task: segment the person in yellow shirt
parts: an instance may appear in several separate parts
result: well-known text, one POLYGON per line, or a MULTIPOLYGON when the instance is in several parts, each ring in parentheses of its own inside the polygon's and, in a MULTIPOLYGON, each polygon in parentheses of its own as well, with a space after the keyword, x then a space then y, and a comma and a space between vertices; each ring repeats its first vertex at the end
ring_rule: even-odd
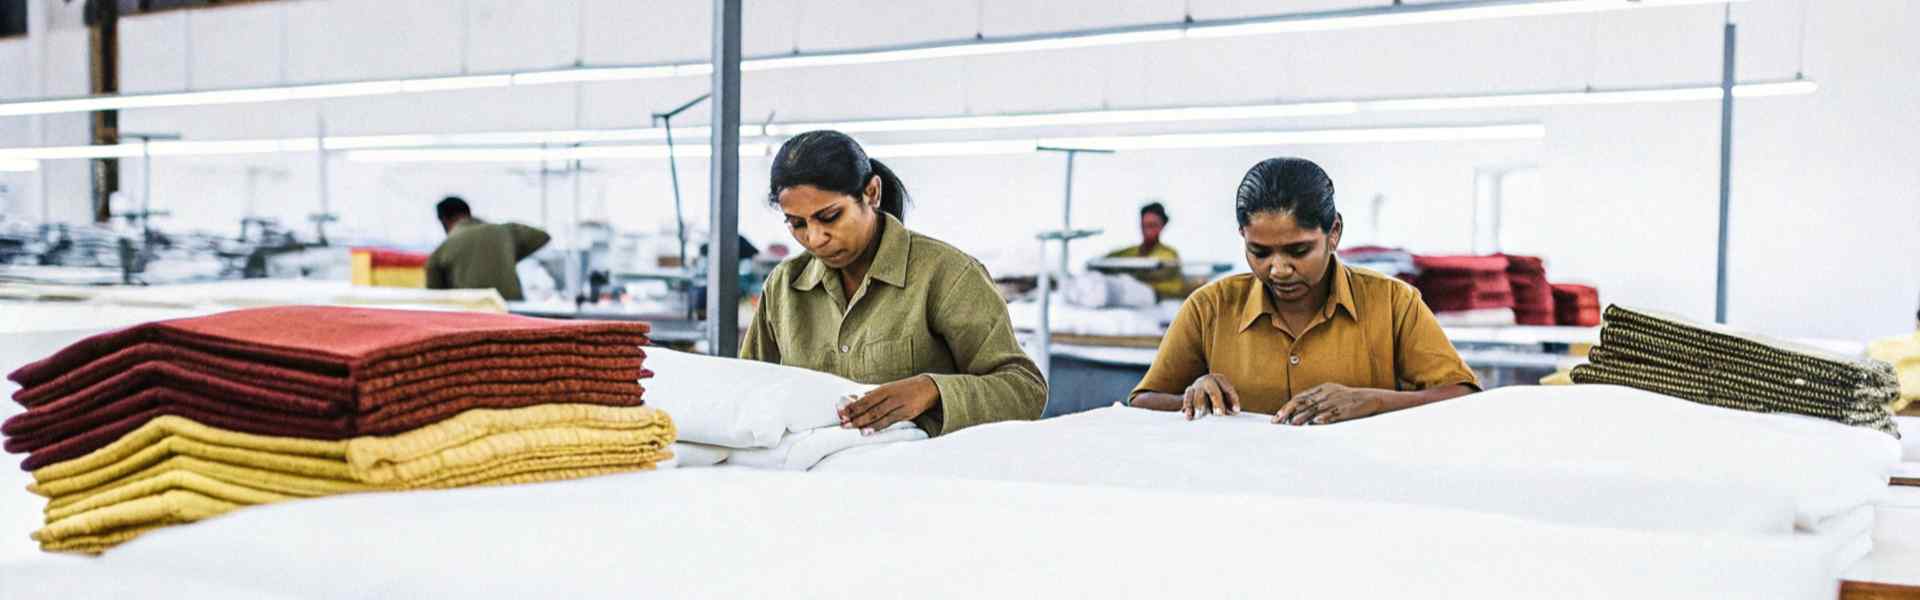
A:
POLYGON ((1243 410, 1274 414, 1273 423, 1319 426, 1451 399, 1478 391, 1479 381, 1453 348, 1416 289, 1398 279, 1341 264, 1336 255, 1344 224, 1336 208, 1333 181, 1320 166, 1301 158, 1272 158, 1255 165, 1245 176, 1236 193, 1235 211, 1251 273, 1228 277, 1199 289, 1182 305, 1145 377, 1131 393, 1130 405, 1153 410, 1182 411, 1190 420, 1207 413, 1234 414, 1243 410))
POLYGON ((1107 258, 1126 258, 1141 257, 1158 259, 1168 265, 1162 268, 1138 273, 1133 276, 1154 289, 1156 296, 1162 299, 1179 298, 1186 289, 1181 274, 1179 253, 1172 247, 1161 242, 1160 236, 1169 220, 1163 205, 1157 201, 1143 206, 1140 210, 1140 225, 1142 240, 1141 244, 1116 250, 1106 255, 1107 258))

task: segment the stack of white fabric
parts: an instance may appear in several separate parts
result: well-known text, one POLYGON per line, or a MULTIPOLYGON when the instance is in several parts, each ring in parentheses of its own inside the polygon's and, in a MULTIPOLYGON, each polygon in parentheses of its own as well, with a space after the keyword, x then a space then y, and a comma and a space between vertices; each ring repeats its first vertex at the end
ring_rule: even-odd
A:
POLYGON ((1132 277, 1099 273, 1085 273, 1072 277, 1063 284, 1061 297, 1071 304, 1086 308, 1145 308, 1155 306, 1156 294, 1150 286, 1132 277))
POLYGON ((651 347, 647 349, 647 366, 655 375, 645 382, 647 404, 668 413, 674 420, 680 441, 674 445, 673 467, 729 465, 780 470, 807 470, 827 457, 849 448, 928 439, 926 433, 907 421, 869 435, 839 426, 837 407, 848 396, 858 397, 874 387, 817 371, 760 362, 707 356, 651 347))
MULTIPOLYGON (((1049 309, 1050 327, 1054 333, 1094 336, 1133 337, 1163 335, 1168 320, 1162 320, 1167 311, 1156 305, 1138 308, 1089 308, 1073 305, 1056 296, 1049 309)), ((1012 324, 1017 331, 1038 331, 1040 311, 1037 301, 1012 302, 1007 306, 1012 324)))
POLYGON ((924 443, 848 451, 822 464, 818 470, 1120 486, 1392 502, 1505 514, 1559 523, 1640 530, 1808 536, 1821 540, 1835 573, 1871 551, 1872 507, 1887 495, 1888 476, 1899 462, 1900 446, 1891 436, 1802 417, 1732 411, 1627 388, 1608 386, 1508 387, 1429 406, 1328 426, 1294 427, 1271 425, 1266 415, 1215 416, 1188 423, 1180 415, 1117 406, 1044 421, 980 426, 924 443))

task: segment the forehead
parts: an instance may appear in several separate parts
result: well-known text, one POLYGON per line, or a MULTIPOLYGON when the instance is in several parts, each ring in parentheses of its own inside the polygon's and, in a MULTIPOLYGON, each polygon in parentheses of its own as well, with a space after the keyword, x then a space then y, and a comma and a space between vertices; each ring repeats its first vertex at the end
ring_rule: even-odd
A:
POLYGON ((1318 242, 1325 237, 1325 233, 1316 228, 1301 228, 1290 213, 1278 212, 1259 212, 1251 215, 1249 224, 1241 229, 1243 236, 1248 243, 1261 246, 1278 247, 1302 243, 1318 242))
POLYGON ((1141 214, 1141 221, 1146 222, 1163 223, 1164 221, 1158 214, 1149 212, 1141 214))
POLYGON ((809 216, 819 211, 852 199, 845 194, 823 190, 811 185, 798 185, 781 190, 777 199, 784 214, 795 216, 809 216))

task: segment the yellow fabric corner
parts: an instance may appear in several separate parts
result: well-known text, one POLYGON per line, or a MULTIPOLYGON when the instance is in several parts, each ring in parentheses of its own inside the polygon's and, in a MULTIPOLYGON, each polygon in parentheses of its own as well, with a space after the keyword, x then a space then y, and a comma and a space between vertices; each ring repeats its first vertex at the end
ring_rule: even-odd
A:
POLYGON ((1544 377, 1539 380, 1539 385, 1574 385, 1571 375, 1571 369, 1564 369, 1544 377))
POLYGON ((48 522, 54 522, 78 514, 111 506, 143 497, 158 495, 171 490, 186 490, 212 498, 242 505, 262 504, 299 497, 226 482, 189 470, 171 470, 159 475, 116 488, 57 508, 51 507, 44 513, 48 522))
POLYGON ((233 510, 241 505, 184 490, 170 490, 156 495, 135 499, 53 521, 31 535, 32 539, 44 543, 57 542, 83 536, 96 536, 122 530, 149 526, 193 522, 233 510))
POLYGON ((192 522, 246 506, 306 497, 360 492, 535 483, 651 469, 668 458, 676 433, 669 415, 653 408, 558 404, 507 410, 474 410, 402 435, 322 441, 245 434, 208 427, 180 417, 162 417, 91 454, 38 469, 30 490, 49 497, 46 527, 32 535, 46 551, 97 553, 158 527, 192 522))
POLYGON ((1887 362, 1894 366, 1900 384, 1900 398, 1888 407, 1895 413, 1904 411, 1920 399, 1920 331, 1910 335, 1897 336, 1875 341, 1869 344, 1868 353, 1873 358, 1887 362))

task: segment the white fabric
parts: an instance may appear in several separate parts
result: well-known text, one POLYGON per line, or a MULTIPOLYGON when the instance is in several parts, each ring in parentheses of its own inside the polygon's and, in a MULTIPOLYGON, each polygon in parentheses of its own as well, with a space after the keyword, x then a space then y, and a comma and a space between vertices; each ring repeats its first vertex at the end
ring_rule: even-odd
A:
POLYGON ((1920 417, 1896 416, 1895 420, 1900 432, 1903 446, 1903 460, 1910 462, 1920 462, 1920 417))
MULTIPOLYGON (((1165 326, 1160 317, 1161 310, 1156 307, 1122 309, 1118 308, 1091 309, 1072 305, 1057 296, 1050 306, 1050 327, 1054 333, 1096 336, 1132 337, 1139 336, 1158 336, 1164 334, 1165 326)), ((1040 313, 1038 303, 1030 301, 1010 303, 1007 308, 1014 328, 1019 331, 1038 331, 1040 313)))
POLYGON ((1150 286, 1130 276, 1095 273, 1084 273, 1071 278, 1062 286, 1061 297, 1069 303, 1084 308, 1150 308, 1156 304, 1156 294, 1150 286))
POLYGON ((1496 308, 1492 309, 1479 309, 1460 311, 1435 311, 1436 322, 1443 327, 1512 326, 1518 322, 1515 311, 1510 308, 1496 308))
POLYGON ((1215 416, 1188 423, 1178 414, 1114 407, 1037 422, 1008 422, 975 427, 923 443, 885 446, 833 457, 815 470, 924 474, 965 478, 1091 484, 1400 502, 1502 513, 1568 523, 1652 530, 1790 533, 1885 497, 1887 476, 1898 460, 1898 443, 1882 433, 1807 418, 1733 411, 1615 386, 1521 386, 1500 389, 1427 406, 1334 425, 1299 428, 1269 424, 1267 415, 1215 416))
POLYGON ((631 474, 548 484, 334 497, 254 507, 200 523, 158 531, 94 560, 69 562, 60 570, 0 564, 9 599, 109 597, 127 575, 158 574, 198 587, 142 586, 142 599, 254 597, 248 589, 312 598, 894 598, 1084 597, 1089 598, 1341 597, 1496 598, 1832 598, 1838 582, 1822 567, 1832 549, 1807 539, 1653 533, 1560 526, 1485 514, 1379 503, 1015 483, 706 469, 631 474), (1200 552, 1204 563, 1163 561, 1200 552))
POLYGON ((655 376, 643 382, 647 404, 672 415, 680 440, 734 448, 763 448, 775 446, 786 433, 839 424, 835 403, 841 396, 863 394, 876 386, 861 384, 831 374, 777 364, 686 353, 651 346, 647 350, 646 366, 655 376))
POLYGON ((840 452, 857 447, 917 441, 928 439, 927 434, 911 421, 897 423, 873 434, 864 434, 860 431, 833 426, 789 433, 775 447, 733 450, 726 460, 726 464, 766 469, 804 471, 812 468, 823 460, 840 452))
POLYGON ((724 463, 728 458, 733 449, 717 446, 688 442, 675 442, 671 447, 673 458, 660 464, 660 468, 688 468, 709 467, 724 463))

